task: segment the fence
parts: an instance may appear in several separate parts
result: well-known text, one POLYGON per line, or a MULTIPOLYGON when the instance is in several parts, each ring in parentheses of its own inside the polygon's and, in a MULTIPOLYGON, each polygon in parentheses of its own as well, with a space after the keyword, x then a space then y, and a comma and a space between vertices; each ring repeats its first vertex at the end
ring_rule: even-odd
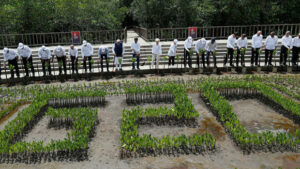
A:
MULTIPOLYGON (((279 37, 283 36, 286 31, 290 31, 293 36, 297 35, 300 31, 300 23, 295 24, 283 24, 261 25, 253 25, 231 26, 217 26, 201 27, 197 27, 197 38, 205 37, 208 38, 215 37, 219 39, 227 38, 231 34, 236 31, 240 35, 244 33, 248 36, 252 36, 254 34, 259 30, 261 30, 264 37, 270 34, 273 30, 279 37)), ((182 40, 186 39, 189 34, 188 27, 184 28, 153 28, 149 29, 138 27, 134 27, 134 29, 140 36, 146 40, 154 42, 155 38, 159 38, 163 41, 167 41, 175 39, 182 40)))
MULTIPOLYGON (((71 44, 72 42, 72 37, 71 32, 53 32, 51 33, 39 33, 17 34, 1 34, 0 37, 0 48, 7 47, 15 47, 17 46, 19 42, 21 42, 27 45, 33 46, 50 45, 64 45, 71 44)), ((82 31, 80 32, 81 38, 81 40, 86 40, 90 42, 91 43, 109 43, 114 41, 117 39, 121 39, 125 41, 126 43, 127 35, 127 30, 126 28, 123 30, 111 30, 89 31, 82 31)))

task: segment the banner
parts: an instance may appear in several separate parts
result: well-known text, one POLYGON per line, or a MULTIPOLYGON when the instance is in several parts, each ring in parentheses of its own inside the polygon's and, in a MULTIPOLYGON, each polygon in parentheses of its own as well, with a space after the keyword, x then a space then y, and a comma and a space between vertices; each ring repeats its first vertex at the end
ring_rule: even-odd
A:
POLYGON ((190 36, 194 39, 198 38, 197 37, 197 27, 189 27, 189 36, 190 36))
POLYGON ((79 31, 73 31, 72 34, 72 40, 73 44, 81 44, 80 33, 79 31))

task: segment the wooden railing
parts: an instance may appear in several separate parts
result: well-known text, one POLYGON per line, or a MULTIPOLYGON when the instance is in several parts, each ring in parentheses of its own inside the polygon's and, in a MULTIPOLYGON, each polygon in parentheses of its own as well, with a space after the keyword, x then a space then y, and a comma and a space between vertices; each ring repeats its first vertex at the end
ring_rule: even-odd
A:
MULTIPOLYGON (((300 23, 296 24, 283 24, 261 25, 253 25, 231 26, 217 26, 201 27, 197 27, 197 38, 205 37, 208 38, 214 37, 218 39, 223 39, 227 37, 234 32, 236 32, 240 35, 244 33, 249 37, 250 37, 254 34, 259 30, 261 30, 264 37, 270 34, 273 30, 276 34, 276 35, 280 37, 284 35, 286 31, 290 31, 293 36, 296 36, 300 31, 300 23)), ((182 40, 186 39, 189 34, 188 27, 184 28, 153 28, 149 29, 138 27, 133 28, 140 36, 146 40, 151 41, 155 41, 155 38, 159 38, 163 41, 169 41, 175 39, 182 40)))
MULTIPOLYGON (((21 42, 30 46, 52 45, 67 45, 72 43, 72 37, 71 32, 52 32, 50 33, 39 33, 17 34, 0 34, 0 48, 7 47, 16 47, 20 41, 21 42)), ((108 43, 113 42, 117 39, 121 39, 125 41, 126 41, 127 37, 127 32, 126 28, 122 30, 111 30, 89 31, 82 31, 80 32, 81 36, 81 41, 86 40, 90 42, 91 43, 108 43)))
POLYGON ((133 27, 133 29, 139 36, 145 40, 148 40, 147 35, 147 29, 146 28, 138 27, 133 27))

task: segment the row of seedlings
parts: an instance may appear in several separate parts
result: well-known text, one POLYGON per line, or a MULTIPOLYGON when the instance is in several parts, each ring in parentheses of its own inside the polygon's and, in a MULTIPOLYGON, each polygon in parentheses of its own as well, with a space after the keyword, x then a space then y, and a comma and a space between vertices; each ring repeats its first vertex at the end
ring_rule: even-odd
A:
POLYGON ((208 107, 222 124, 225 128, 228 133, 230 134, 234 141, 245 153, 249 153, 259 151, 270 151, 274 152, 279 151, 292 151, 299 152, 299 147, 300 141, 298 136, 288 133, 281 133, 275 134, 271 132, 263 132, 258 134, 254 134, 248 133, 244 126, 241 125, 239 120, 237 116, 233 111, 232 107, 224 97, 220 95, 216 89, 229 88, 233 87, 242 88, 253 88, 257 90, 264 95, 288 110, 289 111, 294 114, 299 114, 300 108, 298 104, 289 99, 284 97, 278 93, 272 90, 271 88, 260 83, 255 82, 251 83, 247 82, 240 83, 232 82, 226 82, 212 83, 208 82, 204 83, 203 82, 198 84, 201 91, 201 97, 204 101, 208 107))

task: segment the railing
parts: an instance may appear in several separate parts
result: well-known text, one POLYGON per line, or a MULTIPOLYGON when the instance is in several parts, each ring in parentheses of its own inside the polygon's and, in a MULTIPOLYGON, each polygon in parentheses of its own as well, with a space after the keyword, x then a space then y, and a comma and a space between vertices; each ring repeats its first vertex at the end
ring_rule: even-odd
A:
MULTIPOLYGON (((273 31, 280 37, 284 35, 286 31, 290 31, 292 36, 296 36, 300 31, 300 23, 296 24, 283 24, 261 25, 253 25, 231 26, 217 26, 201 27, 197 27, 197 38, 205 37, 208 38, 215 37, 219 39, 227 38, 228 36, 234 32, 236 32, 240 35, 244 33, 249 37, 256 33, 259 30, 261 30, 264 37, 268 35, 273 31)), ((184 28, 153 28, 149 29, 137 27, 135 27, 135 31, 144 39, 149 41, 153 41, 157 38, 159 38, 163 41, 169 41, 175 39, 182 40, 186 39, 189 34, 188 27, 184 28)))
POLYGON ((147 29, 146 28, 138 27, 133 27, 133 29, 139 36, 145 40, 148 40, 147 35, 147 29))
MULTIPOLYGON (((1 34, 0 37, 0 48, 7 47, 15 47, 17 46, 19 42, 21 42, 27 45, 33 46, 50 45, 67 45, 72 43, 72 37, 71 32, 53 32, 49 33, 39 33, 17 34, 1 34)), ((126 41, 127 37, 127 32, 126 28, 122 30, 111 30, 89 31, 82 31, 80 32, 81 38, 81 40, 86 40, 90 42, 91 43, 108 43, 113 42, 117 39, 121 39, 126 41)))

